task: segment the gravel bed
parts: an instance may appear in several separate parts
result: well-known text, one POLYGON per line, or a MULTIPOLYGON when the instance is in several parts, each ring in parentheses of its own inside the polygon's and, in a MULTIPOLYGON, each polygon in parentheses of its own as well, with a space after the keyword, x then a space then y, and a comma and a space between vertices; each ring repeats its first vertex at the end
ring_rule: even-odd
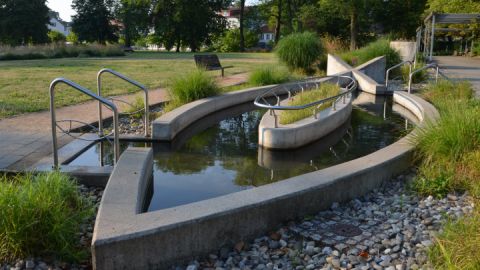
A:
MULTIPOLYGON (((90 269, 92 268, 90 259, 77 265, 74 265, 59 261, 51 260, 44 258, 27 258, 23 259, 20 259, 12 263, 2 264, 0 261, 0 270, 19 270, 23 269, 34 270, 55 270, 68 269, 75 270, 90 269)), ((91 219, 85 221, 85 223, 81 225, 80 231, 78 232, 79 240, 79 246, 83 246, 90 253, 90 249, 95 221, 96 214, 103 194, 103 188, 96 188, 80 185, 80 191, 83 196, 87 198, 95 204, 95 213, 91 219)))
POLYGON ((473 206, 470 196, 450 194, 441 200, 431 197, 421 198, 408 192, 404 184, 413 178, 415 174, 411 173, 389 181, 385 186, 362 197, 343 204, 333 203, 329 210, 320 212, 314 216, 308 217, 301 221, 287 223, 278 230, 247 243, 241 242, 236 244, 234 248, 222 248, 218 252, 200 260, 193 261, 188 265, 176 268, 189 270, 202 269, 354 269, 386 269, 391 270, 414 269, 431 269, 427 260, 427 248, 433 244, 433 236, 441 231, 441 226, 447 217, 456 218, 472 212, 473 206))

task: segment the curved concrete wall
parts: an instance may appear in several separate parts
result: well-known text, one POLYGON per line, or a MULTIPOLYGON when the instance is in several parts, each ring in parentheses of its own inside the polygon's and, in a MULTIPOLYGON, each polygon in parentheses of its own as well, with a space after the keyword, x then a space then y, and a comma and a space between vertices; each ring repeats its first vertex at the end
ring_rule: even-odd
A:
MULTIPOLYGON (((350 117, 352 109, 352 102, 353 96, 349 95, 344 104, 341 100, 336 103, 336 111, 331 107, 325 109, 317 113, 317 120, 313 116, 301 120, 294 123, 285 125, 279 124, 275 128, 275 116, 269 113, 264 114, 261 121, 258 129, 259 133, 259 146, 269 149, 294 149, 314 142, 332 132, 345 123, 350 117)), ((280 115, 281 116, 282 111, 277 111, 280 115)))
MULTIPOLYGON (((362 195, 379 186, 382 182, 407 169, 410 165, 413 146, 409 142, 411 134, 395 143, 364 157, 318 171, 302 175, 260 187, 190 204, 148 213, 140 213, 147 184, 145 180, 149 175, 151 153, 136 151, 128 156, 123 155, 115 169, 105 191, 97 218, 92 246, 94 269, 151 269, 166 268, 181 261, 187 261, 199 256, 203 256, 223 245, 232 245, 241 240, 248 240, 271 229, 288 220, 302 217, 326 209, 334 202, 346 201, 362 195)), ((422 121, 421 126, 427 121, 433 121, 438 117, 438 113, 432 105, 417 97, 406 93, 394 93, 394 100, 407 108, 422 121)))

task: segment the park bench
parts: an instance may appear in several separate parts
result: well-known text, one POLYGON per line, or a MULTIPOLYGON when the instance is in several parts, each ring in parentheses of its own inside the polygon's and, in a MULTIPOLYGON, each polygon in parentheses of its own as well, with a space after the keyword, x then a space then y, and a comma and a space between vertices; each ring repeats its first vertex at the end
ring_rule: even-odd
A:
POLYGON ((228 68, 232 68, 234 66, 227 66, 223 67, 220 63, 218 56, 215 54, 208 54, 206 55, 194 55, 194 57, 197 67, 205 68, 207 70, 221 70, 221 74, 223 78, 224 76, 224 70, 228 68))

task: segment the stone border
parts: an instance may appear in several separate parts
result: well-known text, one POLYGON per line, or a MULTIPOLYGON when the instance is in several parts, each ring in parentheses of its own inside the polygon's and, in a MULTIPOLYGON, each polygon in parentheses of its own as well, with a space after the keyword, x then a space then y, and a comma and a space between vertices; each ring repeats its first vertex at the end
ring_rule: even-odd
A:
MULTIPOLYGON (((316 118, 312 116, 287 125, 283 125, 279 123, 275 128, 276 117, 269 113, 264 114, 261 120, 258 130, 259 134, 258 145, 268 149, 295 149, 313 142, 327 135, 345 123, 350 117, 352 109, 352 105, 353 95, 350 94, 345 103, 342 102, 343 98, 336 102, 336 111, 331 106, 323 110, 318 112, 316 118)), ((282 111, 278 112, 281 116, 282 111)))
MULTIPOLYGON (((92 244, 93 265, 95 269, 151 269, 166 268, 176 263, 190 260, 198 256, 203 256, 224 245, 230 246, 239 241, 251 239, 286 221, 302 217, 326 209, 334 202, 343 202, 365 194, 393 176, 402 172, 411 165, 413 147, 409 142, 414 135, 410 134, 395 143, 366 156, 318 171, 302 175, 260 187, 172 208, 140 214, 147 185, 145 180, 151 169, 151 153, 146 150, 137 150, 133 153, 125 152, 110 179, 104 194, 97 219, 92 244)), ((432 105, 418 97, 405 93, 394 93, 394 100, 409 109, 422 121, 420 128, 427 122, 436 120, 439 114, 432 105)))

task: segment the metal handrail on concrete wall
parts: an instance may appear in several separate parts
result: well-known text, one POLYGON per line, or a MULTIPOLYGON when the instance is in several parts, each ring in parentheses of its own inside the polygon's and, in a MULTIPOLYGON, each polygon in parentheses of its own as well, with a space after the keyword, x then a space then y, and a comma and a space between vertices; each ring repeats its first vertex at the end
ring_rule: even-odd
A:
MULTIPOLYGON (((144 121, 145 137, 149 137, 149 106, 148 91, 147 87, 132 79, 131 79, 124 75, 111 69, 105 69, 100 70, 97 75, 97 92, 98 96, 102 96, 101 91, 102 86, 101 79, 102 74, 109 73, 139 88, 144 91, 144 121)), ((99 123, 99 130, 102 135, 103 132, 103 127, 102 106, 102 102, 99 101, 98 105, 99 123)))
POLYGON ((443 78, 448 79, 448 77, 441 73, 438 65, 431 63, 433 64, 429 64, 410 72, 409 76, 408 89, 408 93, 411 93, 412 79, 413 81, 413 75, 420 72, 424 70, 431 69, 435 70, 435 81, 437 84, 439 75, 441 75, 443 78))
POLYGON ((390 68, 386 71, 386 79, 385 77, 386 85, 386 90, 388 91, 389 76, 391 71, 395 69, 405 65, 408 64, 409 66, 409 75, 412 71, 412 62, 410 61, 404 61, 390 68))
POLYGON ((114 151, 115 163, 117 162, 120 154, 119 147, 118 109, 114 103, 94 93, 88 89, 81 86, 67 79, 63 78, 57 78, 51 82, 49 90, 50 96, 50 109, 51 119, 52 139, 53 149, 54 167, 57 168, 59 167, 58 155, 57 128, 57 124, 55 106, 55 88, 57 84, 61 83, 65 84, 98 101, 111 109, 113 113, 114 139, 114 151))
POLYGON ((357 89, 357 81, 353 78, 349 76, 326 76, 328 77, 316 78, 312 78, 301 82, 293 83, 299 85, 299 89, 302 92, 311 85, 318 89, 320 84, 328 80, 337 78, 337 85, 340 85, 340 79, 345 79, 349 80, 345 87, 341 87, 342 92, 337 95, 303 105, 296 106, 280 105, 281 99, 277 93, 282 90, 288 95, 288 100, 293 96, 292 89, 287 88, 286 85, 279 85, 259 96, 255 99, 254 103, 257 107, 269 109, 271 115, 275 116, 275 127, 278 127, 277 120, 278 117, 275 110, 300 110, 314 107, 312 114, 316 120, 318 109, 324 104, 333 100, 332 108, 336 111, 336 102, 342 98, 344 103, 346 102, 346 97, 357 89), (266 99, 266 97, 270 96, 273 95, 276 99, 276 104, 272 105, 266 99))

